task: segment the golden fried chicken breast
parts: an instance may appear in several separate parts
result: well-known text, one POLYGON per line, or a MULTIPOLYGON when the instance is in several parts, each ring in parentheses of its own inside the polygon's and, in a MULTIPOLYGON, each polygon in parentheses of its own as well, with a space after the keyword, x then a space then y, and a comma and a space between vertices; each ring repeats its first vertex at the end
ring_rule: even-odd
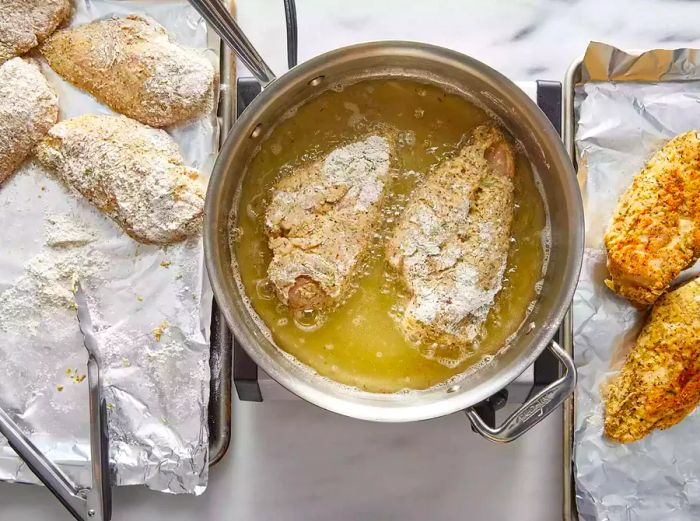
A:
POLYGON ((152 19, 132 15, 127 17, 102 20, 57 32, 42 45, 41 50, 51 67, 66 80, 85 90, 116 111, 153 127, 163 127, 190 120, 212 110, 218 83, 218 76, 211 62, 198 51, 182 47, 170 39, 165 29, 152 19))
POLYGON ((10 176, 14 171, 31 153, 36 145, 57 121, 59 112, 58 98, 35 63, 19 58, 14 58, 0 65, 0 184, 10 176))
POLYGON ((14 57, 25 53, 38 45, 43 41, 63 22, 67 19, 71 12, 71 0, 0 0, 0 64, 14 57))
POLYGON ((625 443, 639 440, 655 429, 663 429, 673 426, 694 410, 700 398, 700 279, 695 279, 660 297, 654 306, 649 317, 620 373, 610 384, 607 391, 605 415, 605 434, 613 440, 625 443))
POLYGON ((609 288, 639 306, 651 305, 668 287, 681 271, 691 266, 700 257, 700 139, 694 130, 673 138, 653 156, 620 199, 605 237, 610 279, 605 281, 609 288))
POLYGON ((178 146, 165 131, 152 128, 123 116, 97 115, 84 115, 57 123, 37 147, 37 157, 42 164, 54 172, 61 181, 82 195, 101 211, 113 219, 132 237, 140 242, 165 244, 182 240, 200 230, 203 213, 203 191, 197 180, 198 172, 184 165, 178 146))
POLYGON ((334 150, 325 158, 299 168, 283 179, 274 187, 265 222, 273 257, 268 268, 268 276, 281 300, 293 309, 317 309, 338 302, 345 296, 357 266, 369 246, 381 216, 380 205, 389 173, 391 145, 384 137, 371 136, 366 139, 334 150))
POLYGON ((438 342, 442 344, 469 344, 477 339, 496 295, 500 291, 510 243, 510 232, 514 208, 513 195, 514 157, 512 147, 501 130, 491 126, 481 126, 476 129, 467 143, 455 157, 440 164, 415 191, 387 245, 386 252, 390 265, 396 269, 411 295, 400 321, 400 326, 410 340, 416 342, 438 342))

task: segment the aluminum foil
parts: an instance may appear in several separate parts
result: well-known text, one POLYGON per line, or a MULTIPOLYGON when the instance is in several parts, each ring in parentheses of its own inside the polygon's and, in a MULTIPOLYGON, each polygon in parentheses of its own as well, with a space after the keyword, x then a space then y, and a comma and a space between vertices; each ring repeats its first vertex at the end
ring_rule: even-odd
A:
MULTIPOLYGON (((30 159, 0 190, 0 402, 41 450, 81 486, 90 485, 88 392, 86 375, 86 355, 68 289, 71 277, 78 276, 86 292, 102 353, 111 443, 110 456, 115 485, 144 484, 153 489, 173 493, 203 493, 208 479, 208 447, 207 412, 209 389, 209 342, 212 296, 204 268, 201 236, 167 247, 139 244, 87 202, 66 189, 30 159)), ((182 44, 202 49, 218 66, 218 53, 202 19, 184 0, 76 0, 72 26, 111 15, 142 14, 155 18, 182 44)), ((187 164, 209 175, 218 144, 218 123, 214 113, 192 123, 168 130, 178 143, 187 164)), ((86 113, 111 113, 91 96, 65 83, 43 62, 43 71, 59 95, 62 119, 86 113)), ((0 437, 0 480, 37 483, 36 478, 0 437)))
MULTIPOLYGON (((574 347, 579 376, 575 408, 574 458, 578 509, 582 520, 683 521, 700 518, 700 411, 696 411, 671 429, 654 432, 642 440, 629 444, 614 443, 603 437, 603 409, 601 389, 621 366, 640 329, 644 314, 606 288, 603 282, 607 275, 603 236, 618 199, 650 156, 675 135, 699 127, 700 103, 700 52, 693 50, 656 50, 638 54, 628 54, 604 44, 594 43, 589 46, 583 62, 583 83, 577 86, 575 100, 577 128, 575 133, 580 184, 583 192, 586 223, 586 248, 581 276, 574 302, 574 347)), ((699 271, 697 265, 681 275, 685 279, 699 271)))

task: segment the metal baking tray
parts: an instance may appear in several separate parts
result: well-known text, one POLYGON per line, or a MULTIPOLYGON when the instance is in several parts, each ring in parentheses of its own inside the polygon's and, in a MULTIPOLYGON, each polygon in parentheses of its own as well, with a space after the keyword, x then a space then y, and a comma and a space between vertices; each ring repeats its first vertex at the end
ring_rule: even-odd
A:
MULTIPOLYGON (((210 466, 215 465, 223 458, 229 447, 231 436, 232 365, 233 336, 214 298, 212 305, 210 348, 210 395, 208 409, 209 447, 210 466)), ((233 53, 220 41, 220 73, 221 87, 219 99, 218 114, 220 132, 219 139, 219 147, 222 146, 235 120, 235 61, 233 53)), ((233 0, 228 3, 229 9, 233 10, 235 4, 233 0)), ((217 38, 210 29, 210 38, 217 38)))
MULTIPOLYGON (((564 403, 563 439, 563 521, 578 521, 578 514, 576 503, 576 497, 574 475, 573 452, 574 418, 574 397, 572 396, 564 403)), ((566 74, 563 85, 562 126, 562 137, 566 149, 576 170, 577 168, 574 139, 575 135, 575 121, 574 104, 575 86, 581 79, 581 72, 583 56, 579 56, 571 65, 566 74)), ((573 318, 571 308, 566 316, 563 329, 565 333, 562 339, 564 349, 573 357, 573 318)))
MULTIPOLYGON (((232 334, 218 308, 217 302, 213 299, 210 329, 210 394, 208 406, 209 450, 209 463, 211 467, 223 458, 229 447, 231 436, 232 359, 233 345, 232 334)), ((220 148, 234 122, 235 108, 235 90, 232 86, 235 81, 235 61, 232 54, 210 28, 207 35, 211 48, 219 48, 219 65, 221 85, 217 110, 217 117, 219 124, 219 148, 220 148)), ((223 0, 230 9, 234 8, 236 0, 223 0)))
POLYGON ((232 335, 214 299, 213 303, 211 328, 210 367, 211 374, 210 387, 210 395, 208 408, 209 446, 209 465, 212 466, 219 462, 227 452, 230 443, 231 433, 231 396, 232 382, 231 378, 232 350, 232 335))

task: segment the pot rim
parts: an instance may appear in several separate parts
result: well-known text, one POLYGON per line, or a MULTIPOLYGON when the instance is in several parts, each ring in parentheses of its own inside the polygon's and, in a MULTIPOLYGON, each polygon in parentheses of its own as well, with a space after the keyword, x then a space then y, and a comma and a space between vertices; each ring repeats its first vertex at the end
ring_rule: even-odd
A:
POLYGON ((256 97, 234 124, 219 153, 210 178, 205 201, 204 245, 206 266, 214 294, 227 322, 253 361, 278 383, 296 395, 317 406, 344 415, 372 421, 395 422, 425 420, 463 410, 488 398, 512 382, 537 359, 552 339, 562 321, 574 294, 582 264, 584 245, 584 230, 582 201, 573 166, 558 134, 536 104, 515 84, 496 70, 462 53, 434 45, 408 41, 380 41, 356 44, 336 49, 317 56, 295 67, 272 82, 256 97), (233 275, 213 259, 218 258, 220 225, 215 222, 216 209, 215 200, 228 171, 232 150, 240 139, 247 139, 250 128, 260 114, 259 108, 286 88, 316 69, 345 53, 384 56, 397 55, 436 59, 471 69, 475 73, 498 85, 498 90, 520 106, 546 140, 550 142, 550 149, 555 155, 556 167, 564 170, 560 175, 571 180, 562 182, 566 198, 571 204, 575 228, 570 230, 571 240, 567 247, 571 250, 568 265, 569 276, 548 317, 531 340, 536 346, 488 381, 479 384, 466 393, 446 394, 438 401, 407 403, 401 400, 401 393, 391 395, 359 391, 352 394, 365 400, 361 403, 332 395, 299 378, 286 378, 278 363, 261 350, 254 348, 255 340, 244 325, 238 323, 231 308, 226 302, 227 293, 222 280, 233 275))

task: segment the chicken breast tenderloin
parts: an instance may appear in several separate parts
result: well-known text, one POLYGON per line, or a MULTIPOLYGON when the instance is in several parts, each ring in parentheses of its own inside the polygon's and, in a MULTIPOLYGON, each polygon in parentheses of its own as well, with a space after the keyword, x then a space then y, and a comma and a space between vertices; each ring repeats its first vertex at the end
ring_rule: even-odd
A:
POLYGON ((100 210, 119 224, 128 235, 141 242, 165 244, 182 240, 200 229, 203 213, 203 191, 196 179, 200 176, 198 172, 185 166, 177 145, 165 131, 154 129, 123 116, 95 115, 84 115, 57 123, 37 148, 37 156, 41 163, 55 173, 59 179, 82 195, 100 210))
POLYGON ((604 282, 612 290, 637 305, 642 306, 653 304, 679 274, 694 263, 700 255, 700 139, 694 130, 675 137, 653 156, 620 199, 605 237, 608 258, 607 263, 611 278, 604 282))
POLYGON ((19 58, 14 58, 0 65, 0 183, 1 185, 31 153, 36 145, 57 121, 59 112, 58 98, 36 65, 32 62, 19 58))
POLYGON ((387 246, 387 257, 411 295, 400 321, 400 327, 411 341, 424 343, 465 344, 474 342, 479 335, 496 295, 500 291, 509 249, 511 224, 513 215, 513 181, 515 163, 512 147, 499 129, 482 125, 474 131, 469 141, 455 157, 442 163, 413 194, 387 246))
POLYGON ((24 54, 41 43, 67 19, 71 12, 71 0, 1 0, 0 5, 0 64, 17 56, 24 54))
POLYGON ((700 279, 697 278, 664 295, 656 302, 644 327, 618 376, 610 383, 607 393, 605 412, 605 434, 613 440, 625 443, 641 439, 655 429, 664 429, 673 426, 694 410, 700 399, 700 320, 700 279))
POLYGON ((380 205, 388 177, 392 147, 386 138, 371 136, 366 139, 334 150, 324 159, 299 168, 276 184, 266 214, 266 228, 273 257, 268 269, 268 275, 282 301, 293 309, 316 309, 338 302, 345 296, 356 267, 369 246, 375 229, 381 216, 380 205))
POLYGON ((120 18, 111 18, 59 31, 46 41, 41 49, 50 66, 66 80, 87 91, 116 111, 153 127, 163 127, 190 120, 210 111, 213 106, 218 83, 218 76, 211 62, 201 52, 183 47, 172 41, 164 28, 152 19, 133 15, 120 18))

